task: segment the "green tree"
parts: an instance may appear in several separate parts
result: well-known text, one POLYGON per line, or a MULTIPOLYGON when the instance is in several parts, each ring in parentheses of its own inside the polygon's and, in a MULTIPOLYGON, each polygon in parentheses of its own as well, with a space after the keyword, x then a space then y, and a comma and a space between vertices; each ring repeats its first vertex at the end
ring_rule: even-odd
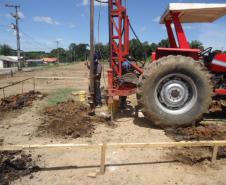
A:
POLYGON ((59 56, 59 61, 62 62, 67 62, 67 57, 65 49, 61 48, 57 48, 59 49, 54 49, 50 52, 49 56, 51 57, 55 57, 58 58, 59 56))
POLYGON ((130 42, 130 55, 133 57, 137 60, 143 60, 145 57, 145 52, 143 44, 141 43, 136 39, 132 39, 130 42))
POLYGON ((2 44, 4 45, 0 45, 0 55, 5 55, 5 56, 9 55, 13 55, 14 53, 13 49, 8 45, 6 44, 2 44))
POLYGON ((43 51, 30 51, 28 52, 24 52, 24 54, 23 54, 26 60, 27 59, 40 59, 46 56, 48 54, 43 51))
POLYGON ((163 39, 158 43, 158 47, 169 48, 170 46, 169 40, 167 39, 163 39))
POLYGON ((97 51, 99 51, 101 55, 102 59, 107 60, 109 57, 109 44, 103 45, 105 44, 99 43, 95 45, 96 52, 97 51))
POLYGON ((70 59, 71 58, 72 61, 83 61, 87 59, 89 55, 89 52, 87 48, 88 46, 88 44, 86 44, 82 43, 77 45, 76 43, 72 43, 69 45, 69 49, 68 54, 70 59))
POLYGON ((197 40, 193 40, 192 42, 191 40, 190 47, 193 48, 203 50, 204 48, 203 44, 199 41, 197 40))
POLYGON ((146 42, 142 43, 147 59, 148 58, 150 58, 153 52, 155 52, 158 47, 159 46, 155 43, 148 44, 150 43, 147 42, 146 42))
POLYGON ((159 46, 155 43, 151 43, 150 48, 152 52, 156 51, 156 50, 158 47, 159 46))

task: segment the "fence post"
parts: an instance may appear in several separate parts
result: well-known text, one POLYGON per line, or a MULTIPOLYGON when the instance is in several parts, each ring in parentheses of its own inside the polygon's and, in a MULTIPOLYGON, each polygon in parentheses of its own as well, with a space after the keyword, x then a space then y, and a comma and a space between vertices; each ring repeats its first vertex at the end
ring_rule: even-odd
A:
POLYGON ((100 168, 100 174, 104 174, 105 172, 105 167, 106 153, 106 144, 105 143, 101 145, 101 153, 100 168))

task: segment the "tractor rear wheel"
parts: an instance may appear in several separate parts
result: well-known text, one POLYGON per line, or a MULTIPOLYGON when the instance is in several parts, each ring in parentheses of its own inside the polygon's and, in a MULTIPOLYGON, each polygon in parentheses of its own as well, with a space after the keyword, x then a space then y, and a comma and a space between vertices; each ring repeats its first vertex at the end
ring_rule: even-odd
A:
POLYGON ((207 113, 212 100, 213 88, 211 81, 211 76, 201 61, 196 61, 189 57, 179 56, 167 56, 169 57, 164 57, 148 65, 139 80, 137 96, 138 100, 138 104, 145 116, 147 118, 153 123, 162 127, 174 127, 191 125, 201 121, 203 114, 207 113))

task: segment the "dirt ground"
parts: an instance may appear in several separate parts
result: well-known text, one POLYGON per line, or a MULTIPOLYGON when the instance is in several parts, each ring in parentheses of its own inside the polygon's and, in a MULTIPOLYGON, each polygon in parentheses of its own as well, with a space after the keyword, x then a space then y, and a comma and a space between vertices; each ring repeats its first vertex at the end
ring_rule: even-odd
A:
POLYGON ((2 185, 6 185, 10 184, 10 182, 18 179, 21 177, 30 175, 29 178, 32 179, 33 177, 32 173, 39 171, 39 167, 34 164, 33 165, 32 157, 29 153, 29 155, 25 154, 21 151, 3 151, 5 152, 0 152, 0 184, 2 185))
MULTIPOLYGON (((211 154, 211 149, 201 149, 201 155, 199 150, 188 152, 191 151, 187 148, 178 151, 162 149, 123 149, 107 150, 107 166, 105 175, 99 175, 94 178, 89 176, 90 173, 98 171, 100 152, 96 150, 71 150, 67 149, 63 150, 38 150, 27 152, 27 154, 31 154, 34 161, 40 167, 40 171, 32 174, 32 178, 26 175, 10 183, 14 185, 43 185, 47 184, 60 185, 106 185, 125 185, 129 184, 134 185, 144 185, 148 184, 159 185, 165 184, 180 185, 188 185, 192 184, 197 185, 225 185, 226 179, 226 159, 220 158, 214 166, 209 161, 211 154), (190 158, 195 152, 200 158, 191 159, 196 162, 187 163, 180 159, 186 155, 190 158)), ((135 118, 126 114, 120 116, 115 120, 116 127, 110 127, 105 124, 97 124, 93 132, 91 137, 80 137, 76 138, 70 137, 51 137, 47 135, 37 135, 38 128, 42 125, 46 116, 43 112, 50 103, 49 98, 56 89, 63 88, 71 88, 76 91, 81 90, 87 90, 88 81, 87 76, 88 73, 83 63, 69 65, 49 68, 37 71, 16 74, 14 77, 5 77, 0 79, 0 86, 6 85, 21 79, 27 78, 33 76, 67 76, 75 77, 75 80, 37 80, 36 87, 40 92, 49 94, 45 98, 33 102, 31 106, 19 110, 8 112, 4 119, 0 119, 0 139, 3 145, 24 144, 74 143, 94 143, 111 142, 115 143, 120 142, 124 143, 131 142, 164 142, 176 140, 167 134, 164 130, 157 128, 152 125, 143 117, 135 118)), ((202 124, 219 124, 226 123, 226 118, 208 118, 202 124)), ((21 85, 7 89, 6 95, 21 93, 21 85)), ((23 91, 32 90, 33 85, 32 81, 23 85, 23 91)), ((129 99, 134 103, 134 96, 129 99)), ((102 85, 105 84, 103 79, 102 85)))

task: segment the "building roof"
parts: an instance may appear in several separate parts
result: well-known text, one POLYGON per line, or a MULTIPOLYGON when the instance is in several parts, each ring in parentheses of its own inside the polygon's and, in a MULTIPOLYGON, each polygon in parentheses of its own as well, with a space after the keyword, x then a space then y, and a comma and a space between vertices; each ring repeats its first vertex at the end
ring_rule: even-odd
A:
POLYGON ((213 22, 218 19, 226 15, 226 3, 217 4, 209 3, 170 3, 168 8, 167 9, 163 14, 160 20, 160 23, 163 24, 165 23, 165 20, 170 20, 171 18, 170 12, 179 12, 179 14, 180 22, 185 23, 204 22, 213 22))
POLYGON ((8 56, 0 55, 0 60, 4 61, 15 62, 19 62, 17 60, 12 58, 13 57, 8 56))
MULTIPOLYGON (((16 56, 7 56, 7 57, 12 59, 18 61, 18 57, 16 56)), ((20 59, 23 59, 22 55, 21 57, 20 55, 20 59)))
POLYGON ((45 62, 50 63, 58 62, 58 58, 43 58, 44 63, 45 62))
POLYGON ((26 60, 26 62, 43 62, 45 60, 41 59, 30 59, 26 60))

